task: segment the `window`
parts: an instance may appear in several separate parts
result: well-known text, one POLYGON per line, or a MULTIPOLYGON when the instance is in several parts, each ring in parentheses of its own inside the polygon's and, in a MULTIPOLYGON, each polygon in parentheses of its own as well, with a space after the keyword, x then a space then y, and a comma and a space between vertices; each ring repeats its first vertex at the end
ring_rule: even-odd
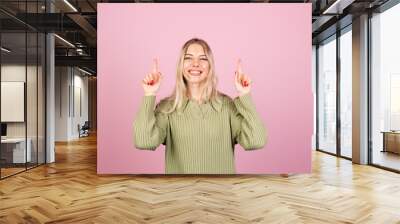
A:
POLYGON ((336 154, 336 40, 336 36, 333 36, 324 43, 320 44, 318 50, 318 98, 318 149, 336 154))
POLYGON ((348 26, 342 33, 340 37, 340 123, 340 144, 341 142, 340 152, 341 156, 352 158, 352 33, 351 26, 348 26))
POLYGON ((373 164, 397 170, 400 170, 400 140, 400 133, 393 132, 391 131, 400 130, 400 65, 399 61, 400 43, 400 33, 398 30, 398 21, 400 21, 400 4, 399 4, 379 14, 375 14, 371 19, 371 70, 371 119, 372 123, 371 125, 372 149, 371 157, 373 164))

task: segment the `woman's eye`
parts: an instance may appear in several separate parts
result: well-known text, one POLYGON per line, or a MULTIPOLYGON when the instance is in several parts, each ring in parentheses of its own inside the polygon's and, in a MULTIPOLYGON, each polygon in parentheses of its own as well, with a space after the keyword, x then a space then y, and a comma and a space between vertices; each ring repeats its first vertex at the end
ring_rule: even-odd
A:
POLYGON ((202 58, 199 60, 208 61, 208 59, 206 58, 202 58))
POLYGON ((186 57, 185 56, 184 60, 188 60, 192 58, 186 57))

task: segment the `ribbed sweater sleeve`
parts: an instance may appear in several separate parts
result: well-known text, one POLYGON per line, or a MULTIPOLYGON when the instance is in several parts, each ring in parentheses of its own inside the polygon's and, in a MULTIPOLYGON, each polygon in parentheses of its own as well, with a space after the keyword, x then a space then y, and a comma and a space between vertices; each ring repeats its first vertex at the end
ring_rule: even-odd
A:
POLYGON ((139 149, 150 150, 155 150, 161 143, 165 144, 166 136, 168 128, 168 115, 161 113, 160 109, 161 101, 154 110, 156 97, 154 96, 144 96, 140 105, 139 110, 135 119, 133 123, 133 135, 134 143, 135 147, 139 149))
POLYGON ((250 93, 243 95, 236 98, 232 101, 230 106, 231 114, 230 119, 232 131, 232 139, 234 144, 238 143, 246 150, 252 150, 259 149, 263 148, 266 143, 267 139, 267 131, 262 121, 257 112, 254 104, 251 97, 250 93))

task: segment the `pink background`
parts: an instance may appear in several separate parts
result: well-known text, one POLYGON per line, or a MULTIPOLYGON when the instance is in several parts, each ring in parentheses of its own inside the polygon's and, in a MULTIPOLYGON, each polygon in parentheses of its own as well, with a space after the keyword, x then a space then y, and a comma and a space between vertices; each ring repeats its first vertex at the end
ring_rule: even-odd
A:
POLYGON ((180 49, 186 40, 196 36, 207 41, 211 47, 215 56, 216 72, 219 79, 219 90, 233 97, 237 96, 234 84, 234 72, 237 59, 241 57, 243 72, 253 79, 252 93, 253 99, 268 131, 268 142, 264 150, 245 151, 237 144, 235 152, 237 173, 265 174, 270 173, 302 173, 311 171, 311 143, 313 124, 313 102, 311 84, 311 4, 265 4, 261 3, 245 4, 151 4, 147 3, 119 4, 99 3, 98 8, 98 155, 97 170, 99 174, 127 174, 164 173, 164 146, 160 146, 155 152, 135 149, 133 145, 132 123, 144 93, 139 81, 152 69, 152 58, 157 56, 164 79, 157 97, 157 101, 171 93, 174 86, 176 66, 180 49))

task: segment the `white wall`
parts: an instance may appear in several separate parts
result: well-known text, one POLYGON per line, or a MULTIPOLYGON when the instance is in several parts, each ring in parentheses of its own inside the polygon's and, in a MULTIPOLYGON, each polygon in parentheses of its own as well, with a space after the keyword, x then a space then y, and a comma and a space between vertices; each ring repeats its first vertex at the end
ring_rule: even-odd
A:
MULTIPOLYGON (((25 82, 26 74, 28 79, 27 96, 27 106, 28 134, 28 138, 34 132, 36 137, 36 126, 37 118, 36 111, 37 107, 36 90, 36 66, 29 66, 14 64, 7 64, 1 66, 1 81, 9 81, 25 82)), ((7 122, 7 137, 25 137, 25 130, 26 122, 7 122)), ((41 68, 39 68, 39 73, 41 73, 41 68)), ((39 105, 40 108, 43 105, 39 105)))
POLYGON ((55 141, 67 141, 69 137, 68 136, 68 132, 69 127, 68 123, 69 111, 69 96, 68 96, 70 80, 69 69, 68 67, 56 67, 55 70, 55 141))
MULTIPOLYGON (((1 68, 1 81, 17 81, 26 82, 25 78, 26 74, 26 69, 25 65, 11 64, 7 64, 9 65, 2 65, 1 68)), ((10 137, 25 137, 25 123, 23 122, 9 122, 11 123, 7 123, 7 136, 10 137)), ((28 74, 31 74, 30 70, 32 70, 32 66, 28 66, 28 74)))
MULTIPOLYGON (((30 140, 31 145, 30 146, 31 149, 32 161, 36 162, 36 158, 38 158, 40 163, 44 163, 45 137, 45 132, 44 128, 45 124, 44 109, 44 95, 45 91, 44 82, 44 76, 41 66, 34 66, 22 64, 3 64, 1 67, 1 81, 18 82, 22 82, 26 83, 26 107, 21 108, 26 112, 27 120, 23 122, 7 122, 7 137, 12 138, 24 138, 25 134, 30 140)), ((6 110, 8 108, 2 108, 2 110, 6 110)))
POLYGON ((78 128, 78 124, 83 125, 88 119, 88 77, 75 68, 69 67, 56 67, 55 102, 55 120, 56 125, 55 138, 56 141, 67 141, 79 138, 78 128), (80 113, 79 106, 81 106, 81 111, 80 113))
POLYGON ((75 113, 72 113, 73 117, 71 125, 72 128, 71 133, 74 138, 78 138, 79 137, 78 128, 77 130, 78 124, 83 125, 85 121, 88 121, 88 78, 89 77, 85 76, 84 77, 80 75, 81 73, 76 74, 77 70, 74 70, 75 73, 74 78, 74 86, 75 92, 73 97, 75 101, 74 103, 74 107, 72 111, 75 111, 75 113), (81 107, 81 112, 79 111, 79 107, 81 107), (80 93, 77 92, 80 91, 80 93), (80 99, 79 97, 80 94, 80 99))

